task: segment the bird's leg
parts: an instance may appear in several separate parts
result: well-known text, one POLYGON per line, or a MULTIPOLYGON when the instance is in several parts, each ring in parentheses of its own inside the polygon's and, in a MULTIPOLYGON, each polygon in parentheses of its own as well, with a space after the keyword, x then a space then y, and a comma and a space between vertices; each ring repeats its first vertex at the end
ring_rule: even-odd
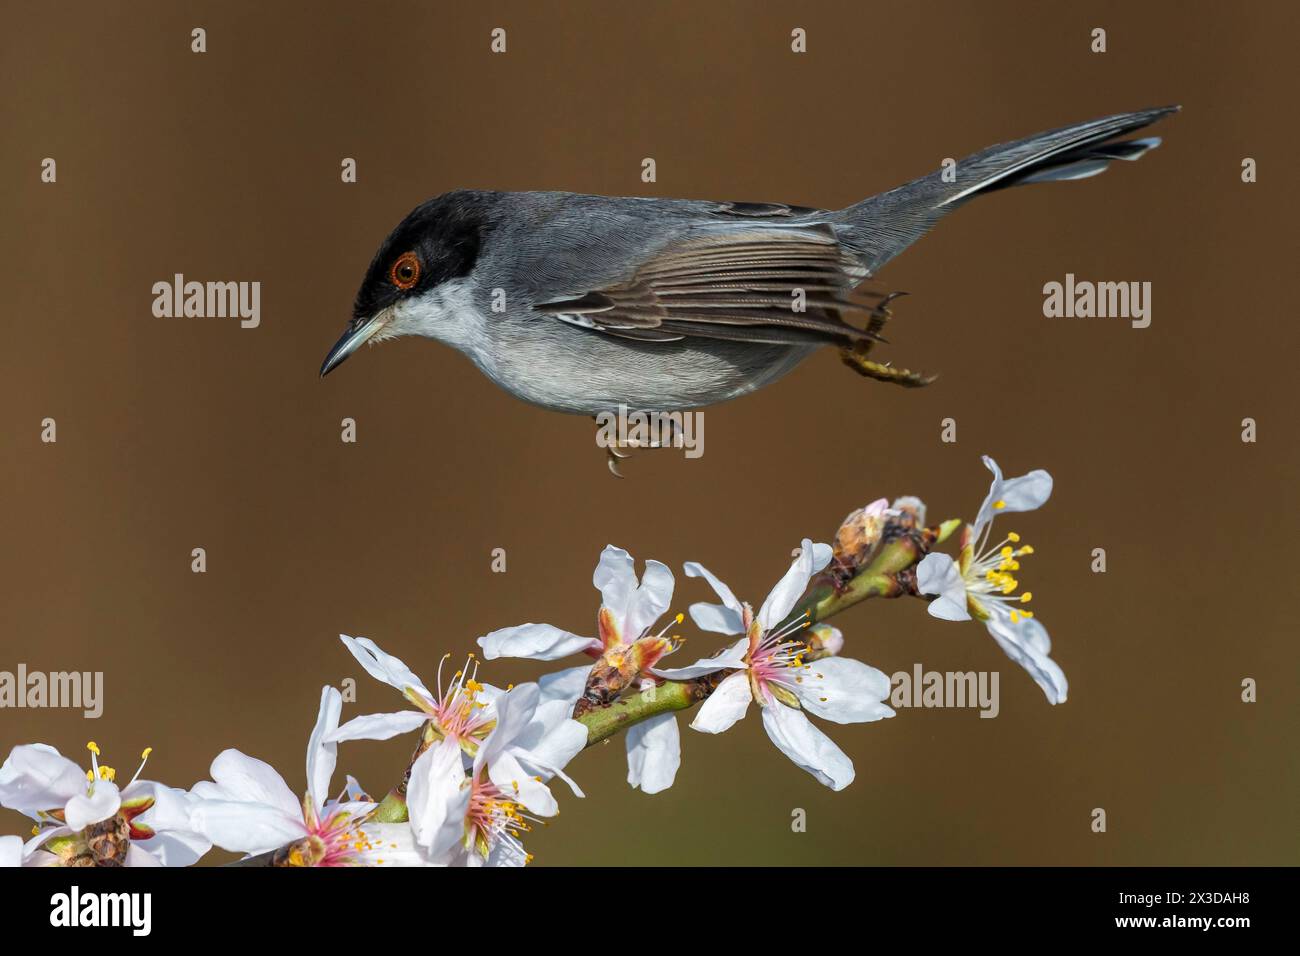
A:
POLYGON ((884 296, 872 312, 866 328, 867 333, 871 336, 870 342, 881 341, 880 333, 886 323, 892 316, 892 312, 889 308, 889 304, 894 300, 909 293, 901 291, 896 291, 884 296))
POLYGON ((841 356, 844 363, 866 377, 907 387, 918 387, 930 384, 938 376, 919 373, 903 368, 897 368, 888 363, 879 363, 866 358, 875 342, 880 339, 879 332, 893 315, 888 306, 891 301, 908 293, 894 292, 884 297, 872 313, 865 330, 873 337, 858 341, 841 349, 841 356))

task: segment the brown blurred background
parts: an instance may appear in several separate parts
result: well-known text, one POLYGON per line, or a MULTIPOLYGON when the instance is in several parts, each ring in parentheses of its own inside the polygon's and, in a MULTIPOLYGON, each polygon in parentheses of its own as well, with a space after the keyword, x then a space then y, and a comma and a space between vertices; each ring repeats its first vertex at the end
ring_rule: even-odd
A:
MULTIPOLYGON (((852 653, 883 669, 1000 670, 1002 714, 912 709, 883 724, 827 729, 857 763, 858 780, 842 794, 827 792, 773 749, 754 716, 720 739, 685 730, 678 785, 654 798, 628 790, 621 739, 582 755, 570 768, 588 794, 529 842, 540 863, 1276 864, 1297 862, 1296 657, 1289 561, 1296 524, 1293 273, 1296 11, 1288 5, 952 3, 448 3, 8 4, 0 32, 4 301, 0 670, 104 670, 106 710, 97 722, 66 711, 0 711, 0 748, 41 739, 80 759, 92 737, 121 768, 152 744, 151 776, 188 787, 230 745, 272 761, 296 789, 321 684, 358 677, 356 713, 396 709, 397 696, 359 672, 336 634, 367 635, 429 676, 443 651, 465 654, 484 631, 533 619, 590 632, 597 606, 590 571, 606 542, 670 563, 701 559, 739 591, 760 601, 802 535, 827 539, 845 512, 879 495, 921 494, 935 517, 970 516, 988 486, 978 455, 991 452, 1011 475, 1046 466, 1058 482, 1049 507, 1014 524, 1039 550, 1023 575, 1071 683, 1069 703, 1055 709, 977 626, 932 621, 916 601, 864 605, 839 618, 852 653), (1162 149, 1089 181, 1022 188, 974 202, 884 271, 884 284, 914 293, 899 305, 886 358, 944 374, 930 389, 909 392, 862 380, 823 353, 773 388, 707 412, 703 459, 667 452, 634 457, 622 483, 608 476, 589 421, 538 410, 507 397, 450 349, 411 339, 365 351, 323 382, 316 375, 379 241, 414 204, 450 188, 545 189, 843 206, 994 143, 1098 115, 1177 101, 1185 111, 1158 126, 1162 149), (261 280, 262 327, 243 331, 233 319, 155 319, 151 285, 178 272, 193 280, 261 280), (1070 272, 1086 279, 1152 281, 1153 324, 1042 317, 1042 285, 1070 272), (340 183, 342 158, 357 158, 359 183, 340 183), (58 160, 58 184, 39 182, 42 158, 58 160), (508 53, 489 53, 489 32, 508 30, 508 53), (191 548, 207 549, 208 573, 190 573, 191 548), (1108 30, 1108 53, 1090 53, 1090 30, 1108 30), (1242 678, 1258 680, 1259 703, 1240 702, 1242 678), (1109 832, 1090 832, 1091 808, 1107 809, 1109 832), (942 418, 958 420, 958 443, 940 443, 942 418), (792 28, 807 29, 809 53, 790 52, 792 28), (1109 573, 1089 572, 1094 547, 1107 549, 1109 573), (658 160, 658 183, 639 181, 644 156, 658 160), (1259 161, 1259 183, 1240 182, 1245 156, 1259 161), (357 419, 357 444, 340 442, 342 417, 357 419), (189 52, 194 26, 206 28, 208 53, 189 52), (58 444, 40 443, 44 417, 57 419, 58 444), (1239 440, 1245 416, 1259 421, 1256 445, 1239 440), (508 573, 490 572, 494 547, 508 550, 508 573), (806 834, 789 828, 795 807, 809 811, 806 834)), ((380 793, 400 774, 411 741, 345 745, 340 765, 380 793)), ((502 661, 484 674, 498 683, 537 676, 545 665, 502 661)), ((678 607, 709 594, 679 574, 678 607)), ((701 634, 683 652, 690 660, 716 646, 701 634)), ((0 832, 22 832, 22 820, 3 813, 0 832)))

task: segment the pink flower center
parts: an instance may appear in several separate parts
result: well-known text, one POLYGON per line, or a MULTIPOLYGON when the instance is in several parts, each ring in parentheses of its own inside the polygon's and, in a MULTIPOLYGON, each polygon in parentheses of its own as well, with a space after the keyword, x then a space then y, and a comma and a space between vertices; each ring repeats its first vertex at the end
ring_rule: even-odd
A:
POLYGON ((428 712, 437 728, 445 738, 463 743, 480 741, 491 729, 495 721, 488 711, 486 703, 478 698, 484 688, 475 679, 477 664, 471 655, 463 669, 457 671, 448 687, 443 691, 440 663, 438 679, 439 698, 424 709, 428 712))
POLYGON ((794 621, 765 634, 760 631, 757 621, 751 621, 749 628, 750 649, 745 657, 749 667, 749 677, 757 699, 769 702, 775 696, 789 697, 794 684, 801 682, 800 672, 809 666, 804 661, 807 651, 806 642, 791 638, 809 624, 806 613, 794 621), (773 695, 773 687, 779 688, 787 693, 773 695))
POLYGON ((522 804, 512 799, 482 772, 473 777, 471 795, 465 821, 467 847, 486 860, 497 846, 503 844, 511 847, 528 861, 533 858, 522 850, 522 834, 531 830, 536 819, 528 815, 522 804))
POLYGON ((318 821, 312 813, 305 822, 312 851, 313 866, 334 867, 364 865, 382 865, 384 861, 383 854, 384 849, 396 849, 396 844, 384 845, 375 841, 364 828, 369 819, 368 815, 358 816, 344 809, 336 809, 318 821))

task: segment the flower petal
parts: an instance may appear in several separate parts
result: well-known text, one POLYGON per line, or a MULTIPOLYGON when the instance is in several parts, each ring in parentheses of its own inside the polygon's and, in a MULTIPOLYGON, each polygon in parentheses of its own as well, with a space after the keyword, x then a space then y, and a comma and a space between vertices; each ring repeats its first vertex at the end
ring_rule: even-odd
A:
POLYGON ((556 700, 562 700, 572 704, 584 693, 587 678, 591 671, 591 665, 580 665, 542 676, 538 681, 541 703, 556 700))
POLYGON ((551 661, 582 652, 590 648, 600 648, 599 641, 574 634, 548 624, 527 623, 521 625, 500 629, 478 638, 477 642, 483 650, 485 659, 490 660, 504 657, 525 658, 536 660, 551 661))
POLYGON ((533 814, 549 817, 559 812, 558 804, 548 787, 533 776, 520 764, 513 751, 507 751, 498 755, 488 766, 488 777, 507 797, 520 803, 533 814))
POLYGON ((139 842, 130 842, 124 861, 124 867, 163 867, 163 862, 148 851, 139 842))
POLYGON ((134 840, 131 846, 141 848, 160 864, 167 867, 184 867, 191 866, 210 850, 213 845, 211 840, 196 831, 180 830, 158 833, 153 837, 143 841, 134 840))
POLYGON ((22 866, 22 836, 0 836, 0 869, 4 866, 22 866))
POLYGON ((1050 657, 1051 644, 1047 629, 1035 618, 1023 618, 1015 623, 1011 622, 1009 612, 1000 606, 986 623, 988 631, 1007 655, 1026 670, 1040 686, 1051 704, 1063 703, 1067 700, 1068 682, 1063 671, 1050 657))
POLYGON ((986 455, 982 460, 994 477, 988 494, 982 504, 975 523, 975 537, 977 541, 985 527, 996 515, 1032 511, 1042 506, 1050 497, 1053 487, 1053 479, 1047 471, 1038 469, 1016 478, 1004 480, 1000 468, 995 460, 986 455), (1001 508, 997 507, 998 502, 1004 503, 1001 508))
POLYGON ((12 835, 0 836, 0 868, 21 867, 24 856, 22 838, 12 835))
POLYGON ((777 747, 798 766, 813 775, 818 781, 836 791, 842 790, 853 781, 855 774, 852 762, 834 742, 811 723, 800 710, 772 701, 762 708, 763 724, 770 738, 777 747))
POLYGON ((560 772, 587 745, 588 733, 586 726, 571 718, 572 705, 568 701, 552 700, 539 703, 532 720, 513 742, 512 749, 525 755, 525 762, 544 771, 546 777, 560 772))
POLYGON ((667 713, 658 715, 633 726, 627 730, 626 742, 628 761, 628 784, 648 794, 658 793, 672 786, 680 763, 680 736, 675 713, 667 713))
POLYGON ((73 796, 85 793, 87 782, 85 771, 51 746, 43 744, 15 746, 0 768, 0 805, 33 817, 39 812, 63 807, 73 796))
POLYGON ((741 604, 729 587, 698 562, 685 562, 684 571, 688 577, 703 577, 722 601, 722 605, 699 603, 691 605, 690 614, 697 626, 704 630, 726 634, 744 634, 743 609, 741 604))
POLYGON ((42 845, 58 837, 70 836, 74 831, 65 825, 41 828, 38 832, 28 839, 24 845, 24 853, 26 857, 25 866, 40 865, 62 865, 56 855, 40 849, 42 845), (48 856, 52 857, 55 862, 44 860, 38 863, 33 859, 43 852, 48 856))
MULTIPOLYGON (((278 772, 268 764, 234 749, 227 749, 216 757, 210 766, 210 774, 221 799, 267 805, 274 808, 284 816, 301 820, 302 806, 278 772)), ((209 791, 208 796, 218 796, 209 791)))
POLYGON ((742 638, 714 657, 697 660, 694 664, 679 668, 651 668, 651 674, 671 680, 689 680, 722 670, 747 667, 744 658, 748 650, 748 638, 742 638))
POLYGON ((415 841, 432 860, 439 860, 463 839, 466 815, 471 795, 459 746, 455 741, 447 740, 429 747, 413 764, 408 785, 407 799, 408 815, 415 841))
POLYGON ((691 728, 701 732, 716 734, 727 730, 744 716, 752 699, 752 693, 748 673, 739 672, 726 677, 704 702, 690 724, 691 728))
POLYGON ((518 685, 500 697, 496 704, 496 725, 478 749, 474 761, 475 770, 490 766, 498 757, 516 744, 517 739, 523 735, 533 720, 540 701, 540 693, 537 683, 527 683, 518 685))
POLYGON ((625 619, 632 596, 638 586, 634 562, 629 553, 623 549, 612 545, 607 545, 600 557, 593 575, 593 585, 601 592, 603 605, 613 612, 617 620, 621 621, 625 619))
POLYGON ((144 840, 133 840, 133 845, 139 845, 163 866, 175 867, 192 865, 211 849, 212 843, 207 837, 193 829, 191 822, 192 809, 197 801, 183 790, 147 781, 138 781, 123 792, 123 799, 128 800, 146 791, 153 799, 153 804, 134 821, 149 827, 156 835, 144 840))
POLYGON ((201 799, 192 804, 190 816, 191 827, 214 844, 226 850, 254 855, 276 849, 302 837, 307 833, 300 810, 294 815, 287 815, 277 807, 259 802, 201 799))
POLYGON ((429 719, 427 715, 419 711, 410 710, 391 713, 363 715, 351 719, 329 735, 327 739, 335 743, 351 740, 385 740, 420 728, 429 719))
POLYGON ((841 723, 868 722, 894 716, 894 711, 882 702, 889 697, 891 686, 888 676, 877 669, 851 658, 833 657, 810 662, 800 673, 800 680, 791 686, 805 710, 819 717, 841 723))
POLYGON ((329 736, 338 730, 338 723, 341 712, 342 696, 336 688, 326 685, 322 690, 317 719, 310 736, 306 756, 306 775, 309 795, 318 811, 329 797, 330 782, 337 763, 337 742, 330 740, 329 736))
POLYGON ((431 700, 432 696, 420 679, 399 659, 382 651, 374 642, 364 638, 352 638, 346 635, 340 635, 341 640, 365 670, 373 677, 407 695, 408 688, 413 689, 426 700, 431 700))
POLYGON ((832 556, 832 550, 827 544, 814 544, 810 539, 804 538, 801 544, 800 553, 792 562, 790 567, 765 600, 756 618, 764 632, 769 631, 785 620, 804 593, 813 574, 825 568, 832 556))
POLYGON ((927 611, 931 616, 944 620, 959 621, 971 619, 967 605, 966 584, 957 565, 950 556, 940 553, 932 553, 925 556, 917 566, 917 590, 924 595, 937 595, 936 599, 928 604, 927 611))
POLYGON ((389 867, 417 867, 441 865, 426 859, 416 846, 410 825, 403 823, 381 823, 372 821, 365 824, 364 835, 371 848, 359 852, 366 865, 389 867))
POLYGON ((65 806, 65 821, 72 830, 79 831, 88 825, 101 822, 116 815, 121 805, 120 791, 112 782, 101 779, 94 782, 93 792, 81 794, 72 797, 65 806))
POLYGON ((647 560, 641 583, 630 599, 624 623, 624 637, 628 640, 634 640, 646 632, 670 607, 674 589, 674 578, 670 569, 659 561, 647 560))

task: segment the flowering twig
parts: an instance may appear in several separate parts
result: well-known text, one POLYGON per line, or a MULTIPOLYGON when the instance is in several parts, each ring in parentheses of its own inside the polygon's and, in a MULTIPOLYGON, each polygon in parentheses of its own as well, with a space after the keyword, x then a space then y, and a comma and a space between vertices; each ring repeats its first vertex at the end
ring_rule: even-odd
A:
MULTIPOLYGON (((836 535, 832 563, 811 582, 804 597, 781 625, 791 626, 806 617, 806 627, 824 621, 868 598, 916 595, 915 566, 933 546, 946 540, 961 523, 952 520, 935 527, 922 527, 923 512, 912 499, 902 499, 899 506, 876 515, 863 508, 848 515, 836 535)), ((689 709, 707 699, 727 673, 720 671, 687 681, 667 680, 574 715, 588 729, 588 748, 659 714, 689 709)), ((405 822, 408 818, 405 799, 406 778, 379 805, 375 818, 383 822, 405 822)), ((412 764, 430 743, 425 739, 412 758, 412 764)))

